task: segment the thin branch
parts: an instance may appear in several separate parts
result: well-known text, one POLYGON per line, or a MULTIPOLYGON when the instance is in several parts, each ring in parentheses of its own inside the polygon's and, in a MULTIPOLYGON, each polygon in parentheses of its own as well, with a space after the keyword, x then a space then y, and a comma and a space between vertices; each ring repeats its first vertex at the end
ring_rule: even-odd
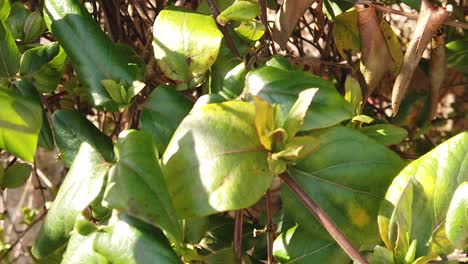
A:
POLYGON ((227 44, 232 53, 236 56, 240 58, 242 58, 242 57, 238 51, 229 33, 226 28, 218 23, 216 19, 219 15, 220 13, 213 0, 207 0, 208 4, 218 27, 222 33, 225 38, 227 44))
POLYGON ((357 262, 363 264, 368 264, 368 261, 362 256, 360 254, 343 234, 329 217, 309 196, 296 182, 293 178, 286 173, 279 174, 279 176, 288 186, 304 204, 307 208, 316 218, 323 226, 340 246, 348 255, 352 259, 357 262))
POLYGON ((243 220, 243 208, 239 210, 235 211, 235 217, 234 238, 234 249, 237 262, 237 263, 241 263, 242 261, 242 248, 243 220))
POLYGON ((273 222, 272 218, 272 214, 271 195, 270 190, 267 190, 266 194, 267 212, 267 247, 268 259, 268 263, 275 263, 275 260, 273 256, 273 243, 275 239, 275 225, 273 222))

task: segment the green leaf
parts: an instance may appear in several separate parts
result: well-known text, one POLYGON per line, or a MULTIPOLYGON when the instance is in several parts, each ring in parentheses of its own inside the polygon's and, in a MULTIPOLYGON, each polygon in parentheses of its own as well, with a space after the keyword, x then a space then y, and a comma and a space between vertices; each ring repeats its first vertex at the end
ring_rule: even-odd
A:
POLYGON ((345 263, 349 262, 349 257, 341 249, 336 242, 324 240, 311 239, 312 235, 308 233, 303 229, 297 225, 282 233, 274 240, 273 249, 273 253, 275 258, 281 263, 328 263, 345 263))
POLYGON ((266 29, 262 22, 255 21, 245 21, 247 22, 242 22, 239 26, 234 29, 237 34, 243 38, 248 40, 251 41, 256 41, 260 39, 264 34, 266 29))
POLYGON ((102 85, 106 90, 109 94, 113 101, 114 101, 120 105, 121 104, 125 104, 127 96, 126 91, 121 83, 111 79, 107 79, 105 80, 101 80, 102 85), (123 88, 123 93, 122 91, 123 88))
POLYGON ((342 57, 346 59, 353 55, 356 55, 361 49, 361 45, 359 33, 358 23, 356 11, 353 8, 352 10, 342 13, 337 16, 334 21, 333 34, 335 41, 336 46, 338 51, 342 57))
POLYGON ((51 92, 55 90, 60 79, 61 79, 65 64, 66 55, 57 42, 51 44, 46 46, 40 46, 26 51, 22 56, 20 66, 20 75, 34 85, 38 91, 44 93, 51 92))
POLYGON ((158 161, 157 150, 150 135, 142 131, 130 130, 121 133, 115 148, 117 159, 117 163, 110 169, 108 184, 104 196, 104 203, 113 208, 129 214, 146 222, 157 226, 169 233, 178 241, 182 241, 182 234, 176 218, 175 214, 158 161))
POLYGON ((48 150, 53 150, 55 146, 54 138, 52 132, 48 118, 41 104, 40 96, 38 92, 34 86, 27 80, 22 79, 15 82, 16 88, 20 91, 22 95, 30 97, 33 100, 39 105, 41 105, 42 111, 42 124, 40 132, 39 131, 38 145, 48 150))
POLYGON ((283 126, 289 138, 294 137, 301 128, 304 122, 304 119, 307 113, 309 107, 315 95, 319 90, 318 88, 311 88, 301 92, 298 97, 298 98, 294 104, 291 108, 286 118, 283 126))
POLYGON ((1 148, 9 152, 26 161, 32 162, 34 160, 34 156, 38 139, 38 135, 42 124, 42 113, 40 105, 39 105, 29 98, 20 95, 16 93, 3 90, 0 89, 0 104, 2 108, 0 112, 0 134, 2 135, 0 138, 0 148, 1 148))
POLYGON ((468 240, 468 182, 466 181, 459 185, 454 194, 447 212, 447 216, 445 224, 445 228, 448 239, 452 242, 455 247, 459 249, 466 247, 468 240))
POLYGON ((24 183, 28 180, 30 175, 32 171, 32 166, 28 164, 24 163, 16 163, 6 169, 4 175, 2 182, 0 184, 1 188, 10 188, 8 189, 18 188, 24 185, 24 183))
POLYGON ((123 214, 120 214, 118 220, 112 226, 106 227, 101 231, 97 232, 93 247, 95 251, 107 258, 110 263, 140 264, 163 263, 181 263, 179 258, 172 249, 163 233, 158 229, 123 214))
POLYGON ((191 112, 182 122, 176 131, 164 154, 162 161, 164 177, 169 184, 168 188, 177 213, 180 218, 213 214, 218 212, 248 207, 257 202, 270 185, 274 176, 268 169, 267 158, 267 152, 259 141, 254 124, 254 106, 245 102, 231 101, 217 104, 208 104, 199 108, 194 108, 191 112))
POLYGON ((466 65, 468 65, 468 38, 463 38, 465 39, 460 39, 453 41, 450 42, 446 44, 447 56, 447 63, 448 67, 453 68, 464 73, 468 73, 468 69, 467 69, 466 65))
POLYGON ((246 80, 246 91, 248 94, 258 96, 272 104, 280 104, 285 117, 298 98, 299 93, 309 88, 319 88, 313 99, 307 112, 301 131, 329 127, 352 117, 353 111, 351 106, 336 90, 331 83, 309 73, 298 71, 291 71, 283 70, 279 68, 267 66, 250 71, 247 75, 246 80))
POLYGON ((246 1, 240 0, 235 2, 231 5, 221 12, 217 18, 217 22, 222 25, 226 25, 230 20, 237 21, 249 21, 257 17, 260 13, 260 9, 257 1, 246 1))
POLYGON ((363 100, 361 88, 358 81, 353 78, 349 75, 346 77, 345 86, 345 100, 347 101, 353 106, 355 115, 359 115, 360 114, 362 107, 363 100))
POLYGON ((352 118, 352 122, 355 122, 368 124, 374 121, 375 120, 371 117, 366 115, 357 115, 352 118))
POLYGON ((20 56, 21 56, 17 46, 13 37, 7 28, 4 22, 0 20, 0 77, 12 77, 18 72, 19 66, 20 56))
POLYGON ((280 55, 273 55, 271 59, 270 60, 266 62, 266 66, 269 66, 284 70, 292 71, 293 69, 288 60, 284 56, 280 55))
POLYGON ((378 142, 387 146, 399 144, 406 138, 408 134, 406 130, 402 128, 395 126, 391 124, 378 124, 376 125, 363 127, 359 129, 360 132, 372 138, 378 142))
POLYGON ((218 29, 215 22, 212 17, 195 13, 192 13, 180 8, 172 8, 161 11, 155 21, 154 26, 154 32, 153 45, 155 56, 159 66, 166 76, 173 80, 182 81, 187 83, 193 79, 202 76, 211 66, 215 62, 220 48, 221 40, 223 35, 218 29))
POLYGON ((27 18, 30 14, 31 12, 25 8, 24 4, 21 2, 14 2, 11 6, 9 17, 5 20, 5 24, 11 33, 14 39, 24 39, 24 25, 27 18))
MULTIPOLYGON (((214 264, 234 264, 239 263, 236 259, 235 252, 234 250, 231 246, 230 248, 226 248, 219 250, 212 254, 211 254, 205 258, 205 262, 207 263, 214 264)), ((244 263, 246 262, 241 262, 244 263)))
POLYGON ((400 201, 406 187, 411 179, 413 186, 420 186, 416 196, 413 190, 413 197, 408 198, 412 205, 413 210, 422 204, 427 204, 426 208, 431 211, 427 214, 406 212, 403 216, 410 224, 411 230, 406 229, 402 231, 410 232, 409 241, 418 239, 418 249, 416 257, 429 254, 447 254, 453 251, 453 246, 447 238, 443 223, 446 219, 450 203, 458 186, 468 179, 467 155, 468 151, 468 133, 464 132, 448 140, 417 160, 412 162, 397 176, 389 187, 385 198, 387 202, 382 205, 379 213, 378 222, 382 239, 389 248, 396 243, 395 228, 393 223, 399 207, 400 201), (423 237, 419 229, 429 229, 427 237, 423 237))
POLYGON ((193 105, 192 103, 181 94, 176 91, 174 87, 164 85, 160 85, 152 92, 143 106, 143 110, 140 117, 140 125, 141 129, 151 134, 161 156, 164 152, 172 136, 182 120, 189 112, 193 105))
MULTIPOLYGON (((222 91, 220 91, 220 95, 227 99, 234 99, 240 96, 244 88, 245 84, 245 79, 247 71, 244 62, 242 62, 236 66, 226 73, 222 82, 222 91)), ((236 60, 232 61, 236 63, 236 60)))
POLYGON ((274 143, 272 139, 271 134, 275 129, 275 123, 274 108, 267 102, 257 97, 254 97, 253 100, 255 111, 254 123, 257 134, 261 144, 267 150, 272 150, 274 143))
MULTIPOLYGON (((404 162, 395 154, 382 145, 352 129, 344 127, 336 127, 322 131, 316 135, 319 141, 318 146, 310 155, 288 170, 289 173, 311 197, 331 218, 340 229, 356 247, 365 246, 375 246, 379 241, 377 224, 375 222, 379 205, 384 196, 385 190, 393 178, 400 170, 404 166, 404 162)), ((318 239, 333 241, 329 235, 304 207, 302 204, 288 188, 283 188, 283 205, 287 213, 293 217, 296 222, 318 239)))
POLYGON ((57 110, 52 117, 52 125, 57 145, 61 152, 64 163, 68 166, 71 165, 79 149, 82 142, 86 142, 94 148, 97 149, 106 161, 110 162, 114 160, 113 146, 112 141, 109 137, 104 134, 89 121, 78 112, 70 110, 57 110))
POLYGON ((46 0, 44 3, 44 16, 50 23, 50 30, 54 36, 66 53, 74 67, 81 82, 90 96, 92 103, 97 106, 107 106, 111 110, 115 110, 115 106, 112 101, 109 95, 101 84, 101 80, 112 79, 118 82, 123 81, 129 84, 136 80, 142 79, 141 62, 135 63, 137 61, 141 61, 132 49, 126 46, 114 44, 100 28, 99 26, 79 0, 69 0, 65 1, 57 0, 46 0))
POLYGON ((44 21, 39 11, 34 11, 29 15, 25 21, 23 30, 24 32, 24 42, 28 42, 37 38, 41 36, 46 29, 46 26, 44 21))
POLYGON ((7 18, 10 12, 11 6, 9 0, 0 0, 0 19, 1 21, 5 21, 7 18))
POLYGON ((373 254, 370 260, 370 263, 377 264, 393 264, 394 262, 393 252, 390 250, 384 247, 380 246, 375 246, 373 254))
POLYGON ((32 248, 33 255, 38 258, 43 258, 51 254, 64 245, 70 236, 70 233, 73 229, 76 218, 98 195, 104 182, 109 166, 97 150, 85 142, 82 143, 78 153, 58 192, 57 196, 49 209, 41 229, 32 248))

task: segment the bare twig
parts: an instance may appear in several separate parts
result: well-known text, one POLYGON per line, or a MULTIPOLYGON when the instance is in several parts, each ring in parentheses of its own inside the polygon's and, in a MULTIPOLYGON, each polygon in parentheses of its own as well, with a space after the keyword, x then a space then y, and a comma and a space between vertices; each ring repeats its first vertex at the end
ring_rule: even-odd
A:
POLYGON ((242 244, 243 224, 243 209, 242 209, 235 211, 235 218, 234 239, 234 249, 237 262, 240 263, 242 262, 242 244))
POLYGON ((286 173, 279 174, 279 176, 288 186, 304 204, 307 208, 316 218, 323 226, 335 240, 340 246, 348 255, 352 259, 362 264, 368 264, 368 261, 364 257, 360 255, 359 251, 355 248, 343 234, 329 217, 311 198, 296 182, 295 180, 286 173))

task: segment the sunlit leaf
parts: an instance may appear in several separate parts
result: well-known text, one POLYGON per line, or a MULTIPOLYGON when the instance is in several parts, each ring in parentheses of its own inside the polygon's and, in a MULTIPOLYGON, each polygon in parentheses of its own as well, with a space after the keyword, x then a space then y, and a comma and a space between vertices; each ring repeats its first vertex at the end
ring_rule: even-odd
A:
POLYGON ((249 21, 257 17, 260 13, 260 9, 257 1, 242 0, 238 0, 221 12, 217 18, 217 22, 222 25, 226 25, 230 20, 237 21, 249 21))
POLYGON ((374 139, 378 142, 385 145, 393 145, 398 144, 407 137, 408 133, 405 129, 389 124, 378 124, 376 125, 368 126, 360 128, 360 131, 364 134, 374 139))
POLYGON ((0 77, 12 77, 18 72, 19 68, 19 63, 21 54, 20 53, 13 37, 3 21, 0 21, 0 77))
POLYGON ((445 224, 445 228, 448 239, 454 244, 456 248, 461 249, 467 245, 468 241, 468 182, 466 181, 459 185, 454 194, 447 212, 447 216, 445 224))
POLYGON ((10 12, 11 7, 10 2, 9 0, 0 0, 0 19, 1 21, 5 21, 7 18, 10 12))

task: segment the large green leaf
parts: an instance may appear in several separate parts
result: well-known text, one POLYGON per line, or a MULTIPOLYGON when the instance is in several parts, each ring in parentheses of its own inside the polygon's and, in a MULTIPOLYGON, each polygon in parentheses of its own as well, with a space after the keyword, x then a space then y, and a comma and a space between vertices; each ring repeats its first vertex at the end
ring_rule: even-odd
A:
MULTIPOLYGON (((289 173, 306 192, 331 218, 340 229, 351 241, 356 247, 363 246, 374 246, 379 240, 378 229, 376 221, 379 204, 383 199, 386 189, 393 178, 400 170, 404 166, 404 162, 394 153, 382 145, 355 130, 344 127, 334 127, 318 133, 319 145, 313 152, 299 163, 288 170, 289 173)), ((284 207, 288 215, 292 216, 299 225, 310 233, 315 239, 333 241, 330 237, 288 188, 283 187, 283 197, 284 207)))
POLYGON ((4 22, 0 20, 0 77, 12 77, 17 73, 19 69, 20 53, 13 37, 7 28, 4 22))
POLYGON ((180 241, 182 240, 182 235, 166 186, 159 164, 156 147, 154 144, 150 135, 142 131, 130 130, 120 133, 116 148, 117 163, 111 169, 109 173, 109 181, 104 196, 104 202, 111 207, 162 228, 180 241))
POLYGON ((281 263, 296 263, 300 264, 315 263, 345 263, 349 262, 349 258, 344 251, 343 252, 336 242, 324 240, 314 240, 312 235, 296 225, 285 232, 281 233, 274 242, 273 247, 273 253, 276 259, 281 263))
POLYGON ((113 105, 110 96, 101 84, 101 80, 112 79, 118 82, 123 81, 130 85, 134 81, 142 78, 142 71, 138 69, 141 67, 140 63, 135 63, 136 57, 135 52, 129 48, 113 44, 79 0, 46 0, 44 3, 44 13, 46 21, 52 33, 61 46, 62 46, 73 65, 81 82, 88 92, 93 103, 98 106, 104 105, 108 106, 113 105))
POLYGON ((364 134, 385 145, 392 145, 399 144, 402 140, 406 138, 408 133, 405 129, 389 124, 379 124, 360 128, 359 130, 364 134))
POLYGON ((148 264, 157 263, 166 264, 181 263, 179 258, 172 249, 163 233, 158 229, 123 214, 120 214, 118 219, 112 226, 106 227, 101 231, 97 232, 93 247, 95 251, 104 256, 108 259, 110 263, 123 264, 148 264))
POLYGON ((0 103, 1 107, 0 116, 0 147, 26 161, 33 161, 38 139, 38 135, 42 124, 42 113, 40 105, 35 102, 28 97, 24 97, 16 93, 7 91, 0 89, 0 103))
POLYGON ((20 66, 20 75, 25 79, 31 82, 39 92, 51 92, 55 90, 58 83, 62 76, 62 73, 65 65, 66 55, 64 51, 60 47, 57 42, 51 44, 46 46, 40 46, 26 51, 22 56, 20 66))
POLYGON ((218 29, 215 22, 212 17, 200 14, 190 12, 184 9, 176 8, 171 8, 161 11, 155 21, 153 29, 153 45, 155 56, 159 66, 166 76, 173 80, 188 82, 194 78, 202 76, 211 66, 215 61, 218 55, 222 38, 222 34, 218 29))
POLYGON ((20 187, 28 180, 32 170, 32 166, 26 163, 16 163, 6 169, 2 180, 0 183, 0 187, 3 189, 4 188, 18 188, 20 187))
POLYGON ((468 241, 468 182, 466 181, 460 185, 455 192, 452 199, 448 210, 447 215, 445 226, 446 233, 449 240, 459 249, 461 249, 467 245, 468 241))
POLYGON ((256 95, 272 104, 280 104, 285 117, 297 99, 300 92, 309 88, 319 88, 313 99, 310 105, 301 130, 308 130, 332 126, 353 116, 353 111, 352 107, 336 90, 331 83, 311 74, 300 71, 291 71, 285 70, 275 67, 266 66, 252 71, 247 74, 246 81, 246 92, 251 95, 256 95))
POLYGON ((151 94, 143 106, 143 110, 140 117, 140 127, 151 134, 160 154, 162 154, 166 148, 174 132, 182 120, 189 112, 192 107, 192 103, 181 94, 175 90, 175 88, 170 86, 160 85, 151 94))
POLYGON ((0 0, 0 19, 1 21, 5 21, 7 18, 10 12, 11 7, 10 2, 9 0, 0 0))
POLYGON ((72 231, 77 217, 98 195, 104 182, 109 166, 105 161, 98 151, 85 142, 82 143, 79 151, 57 195, 48 212, 41 229, 35 242, 32 249, 33 255, 38 258, 43 258, 51 254, 64 245, 70 236, 70 232, 72 231))
POLYGON ((267 152, 260 143, 254 125, 254 106, 246 102, 230 101, 231 102, 208 104, 194 109, 182 122, 176 131, 163 156, 163 173, 168 184, 169 191, 179 218, 198 216, 202 216, 219 212, 247 207, 257 202, 270 185, 274 175, 269 171, 267 161, 267 152))
POLYGON ((114 158, 112 140, 104 134, 89 121, 78 112, 71 110, 57 110, 52 117, 52 125, 57 145, 61 152, 64 163, 68 166, 71 165, 79 149, 82 142, 86 142, 99 151, 106 161, 112 162, 114 158))
POLYGON ((385 198, 387 202, 382 205, 379 214, 378 221, 381 237, 388 248, 393 249, 397 242, 396 230, 399 225, 402 229, 398 232, 409 234, 408 241, 410 242, 414 239, 418 239, 418 246, 418 255, 430 253, 437 254, 447 254, 453 250, 453 246, 447 238, 446 232, 443 224, 446 219, 449 206, 456 190, 463 182, 468 180, 468 133, 464 132, 448 140, 417 160, 409 164, 394 180, 388 190, 385 198), (426 214, 419 212, 412 213, 414 210, 400 210, 399 205, 411 178, 412 186, 421 186, 417 196, 409 197, 407 204, 412 204, 413 209, 419 207, 422 200, 430 212, 426 214), (430 234, 426 236, 422 236, 418 229, 423 229, 430 234), (406 221, 410 224, 402 224, 406 221))

